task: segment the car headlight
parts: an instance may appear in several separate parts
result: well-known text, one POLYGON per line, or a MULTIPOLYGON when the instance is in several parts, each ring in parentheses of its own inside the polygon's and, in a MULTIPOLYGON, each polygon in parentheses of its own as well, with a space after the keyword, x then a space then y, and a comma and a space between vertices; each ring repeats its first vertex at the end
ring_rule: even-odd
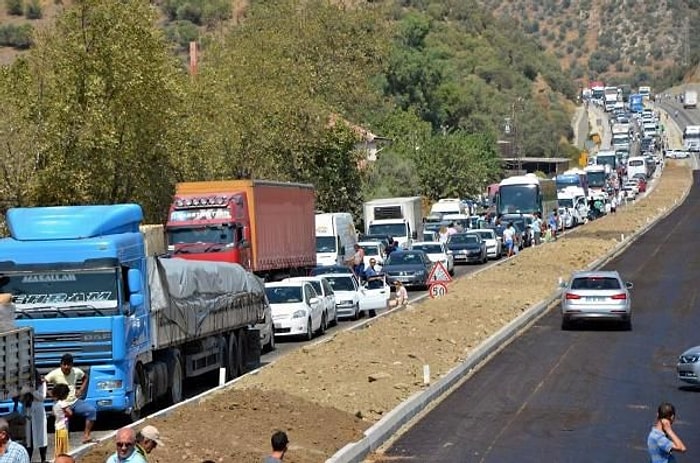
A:
POLYGON ((697 363, 700 359, 700 354, 693 354, 689 355, 684 355, 679 358, 680 363, 697 363))
POLYGON ((106 390, 121 389, 123 386, 123 381, 121 380, 105 380, 101 381, 98 381, 96 384, 97 389, 100 390, 106 390))
POLYGON ((416 274, 414 275, 419 276, 424 276, 426 274, 425 270, 421 270, 414 273, 416 274))
POLYGON ((349 305, 353 305, 353 300, 343 300, 339 302, 338 305, 344 305, 342 306, 349 305))
POLYGON ((293 319, 298 318, 304 318, 306 315, 306 311, 302 309, 300 310, 298 310, 293 313, 292 316, 293 319))

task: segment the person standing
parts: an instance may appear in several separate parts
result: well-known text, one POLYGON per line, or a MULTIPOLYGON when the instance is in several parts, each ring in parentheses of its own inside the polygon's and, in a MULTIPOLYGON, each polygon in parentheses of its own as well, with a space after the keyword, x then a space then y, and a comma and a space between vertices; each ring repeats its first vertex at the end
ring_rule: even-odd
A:
POLYGON ((364 261, 365 253, 363 248, 358 244, 354 244, 354 253, 352 257, 345 262, 352 264, 352 268, 355 275, 358 279, 361 279, 364 272, 364 261))
POLYGON ((136 450, 147 462, 147 455, 149 454, 158 446, 164 447, 165 446, 162 440, 159 432, 157 428, 151 425, 147 425, 136 434, 136 450))
POLYGON ((285 432, 281 431, 275 431, 271 437, 272 453, 264 459, 264 463, 281 463, 288 449, 289 440, 285 432))
POLYGON ((34 389, 27 387, 23 388, 21 399, 26 420, 25 423, 26 446, 30 461, 32 457, 34 449, 38 447, 40 458, 42 463, 46 463, 48 441, 47 428, 47 418, 44 406, 44 402, 46 398, 47 390, 46 383, 37 378, 37 387, 34 389))
POLYGON ((72 412, 69 404, 66 400, 69 394, 69 389, 67 385, 63 384, 56 384, 52 390, 52 395, 54 399, 54 403, 52 409, 53 414, 55 418, 54 429, 54 454, 56 460, 60 454, 67 454, 69 450, 69 440, 68 423, 72 412))
POLYGON ((507 257, 510 257, 514 255, 515 237, 515 231, 512 223, 508 223, 503 233, 503 242, 506 248, 507 252, 507 257))
POLYGON ((140 453, 136 451, 136 432, 131 428, 125 427, 118 430, 116 434, 115 441, 117 449, 115 453, 110 456, 106 461, 106 463, 148 463, 140 453))
POLYGON ((29 455, 24 447, 19 443, 12 441, 9 430, 10 430, 10 426, 7 420, 3 419, 0 419, 0 462, 5 463, 30 463, 29 455))
POLYGON ((651 463, 668 463, 676 461, 672 451, 683 453, 687 451, 686 446, 673 430, 672 425, 676 418, 675 407, 669 403, 663 403, 658 406, 656 421, 652 427, 647 439, 647 445, 651 463))
POLYGON ((538 212, 535 213, 535 218, 532 223, 531 227, 533 234, 533 244, 536 246, 541 244, 542 228, 542 224, 543 222, 541 218, 541 214, 538 212))
POLYGON ((68 353, 62 356, 61 360, 60 367, 53 370, 46 375, 45 382, 52 384, 66 384, 69 389, 69 394, 66 400, 69 404, 73 414, 85 417, 85 425, 82 443, 92 442, 91 433, 96 417, 97 412, 95 407, 84 400, 89 380, 88 375, 81 369, 74 366, 74 360, 72 355, 68 353), (79 382, 80 388, 76 390, 79 382))

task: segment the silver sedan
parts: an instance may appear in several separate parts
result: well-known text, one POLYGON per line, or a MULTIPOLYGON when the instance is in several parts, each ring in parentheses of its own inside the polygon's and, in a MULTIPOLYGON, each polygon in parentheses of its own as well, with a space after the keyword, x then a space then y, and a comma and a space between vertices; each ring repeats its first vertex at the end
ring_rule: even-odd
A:
POLYGON ((617 271, 587 271, 574 273, 568 283, 564 284, 561 299, 562 329, 568 329, 573 321, 582 320, 609 320, 621 322, 626 330, 631 330, 632 308, 630 289, 632 288, 632 283, 623 281, 621 277, 617 271))
POLYGON ((700 346, 696 346, 687 350, 680 355, 676 366, 678 379, 684 382, 695 385, 700 385, 700 346))

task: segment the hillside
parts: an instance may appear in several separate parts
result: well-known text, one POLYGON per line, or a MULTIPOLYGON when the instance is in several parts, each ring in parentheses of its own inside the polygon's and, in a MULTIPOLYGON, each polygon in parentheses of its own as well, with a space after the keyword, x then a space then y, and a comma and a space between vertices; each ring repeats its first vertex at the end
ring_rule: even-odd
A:
POLYGON ((563 68, 569 70, 574 78, 584 82, 588 79, 626 80, 635 83, 651 83, 677 75, 681 71, 674 68, 696 59, 698 25, 700 21, 699 5, 696 0, 661 0, 657 2, 633 0, 514 0, 507 2, 496 0, 485 0, 487 4, 500 16, 514 21, 530 35, 537 39, 542 46, 558 58, 563 68))

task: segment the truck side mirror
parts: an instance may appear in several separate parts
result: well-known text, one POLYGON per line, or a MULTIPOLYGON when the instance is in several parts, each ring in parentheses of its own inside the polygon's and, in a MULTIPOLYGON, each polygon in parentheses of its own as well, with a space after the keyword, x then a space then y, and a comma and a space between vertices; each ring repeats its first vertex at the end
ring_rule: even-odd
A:
POLYGON ((144 288, 143 283, 142 272, 138 269, 133 268, 128 270, 128 275, 127 277, 128 281, 128 285, 131 295, 136 294, 142 293, 144 288))
POLYGON ((141 306, 144 302, 144 298, 143 293, 132 293, 129 298, 129 302, 131 307, 133 308, 141 306))

